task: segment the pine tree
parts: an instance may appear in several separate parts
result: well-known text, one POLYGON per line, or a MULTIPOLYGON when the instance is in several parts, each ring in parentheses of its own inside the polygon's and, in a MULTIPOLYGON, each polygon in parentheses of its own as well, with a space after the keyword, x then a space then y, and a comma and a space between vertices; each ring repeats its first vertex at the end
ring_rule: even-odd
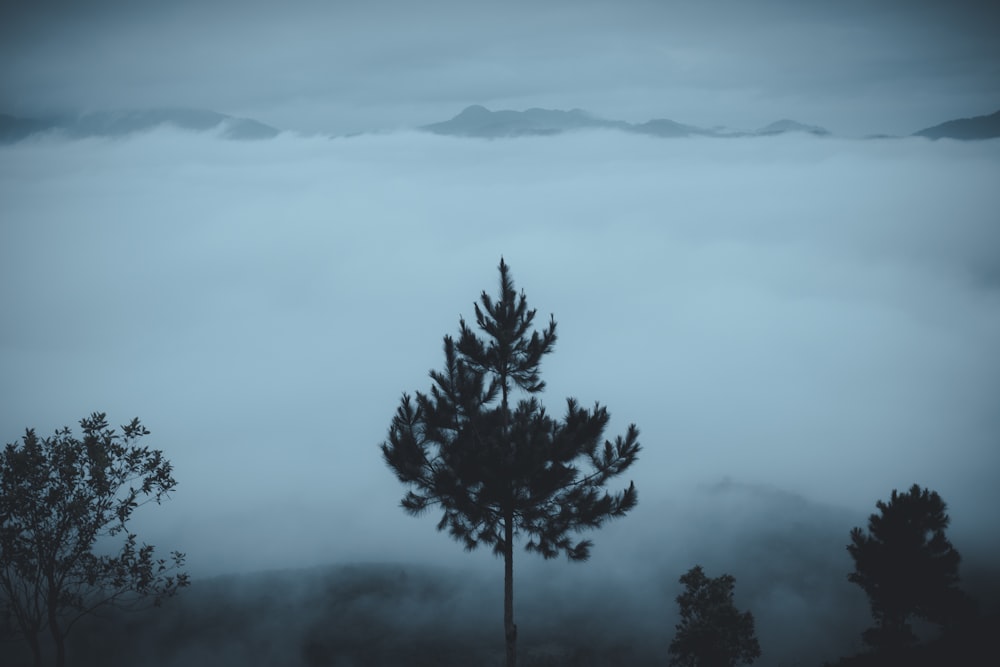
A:
POLYGON ((943 532, 950 522, 945 503, 937 493, 914 484, 907 493, 900 494, 893 489, 889 502, 877 501, 878 514, 870 515, 867 534, 858 526, 851 531, 851 542, 847 548, 855 563, 855 572, 848 574, 848 580, 859 585, 868 596, 876 626, 864 632, 864 641, 875 648, 897 649, 917 641, 909 623, 910 617, 918 617, 936 624, 947 625, 952 615, 962 611, 967 600, 957 587, 960 556, 943 532))
POLYGON ((754 618, 750 611, 740 612, 736 609, 733 598, 735 578, 727 574, 714 578, 707 577, 701 566, 697 565, 680 577, 680 583, 685 584, 685 590, 676 599, 680 608, 681 621, 676 627, 676 634, 669 647, 670 665, 680 667, 733 667, 738 664, 750 664, 760 657, 761 651, 755 632, 754 618))
POLYGON ((536 311, 528 308, 525 293, 517 294, 507 264, 500 259, 500 294, 495 301, 484 291, 475 307, 476 325, 481 337, 461 318, 458 338, 444 337, 445 369, 430 372, 432 383, 429 393, 404 394, 381 448, 386 463, 409 489, 401 503, 406 512, 417 516, 435 504, 443 511, 437 530, 446 530, 469 551, 485 545, 504 560, 504 620, 507 667, 516 665, 516 628, 513 615, 513 561, 515 536, 526 536, 525 549, 549 559, 563 553, 574 562, 588 559, 592 543, 588 540, 573 541, 571 533, 601 526, 607 519, 623 516, 637 504, 635 485, 613 494, 603 490, 608 480, 624 472, 637 458, 639 429, 630 424, 625 436, 600 444, 610 416, 600 403, 588 410, 570 398, 563 418, 552 418, 534 396, 546 387, 539 374, 541 359, 552 351, 556 340, 556 322, 552 318, 542 331, 532 330, 536 311), (513 405, 514 391, 520 391, 524 396, 513 405))

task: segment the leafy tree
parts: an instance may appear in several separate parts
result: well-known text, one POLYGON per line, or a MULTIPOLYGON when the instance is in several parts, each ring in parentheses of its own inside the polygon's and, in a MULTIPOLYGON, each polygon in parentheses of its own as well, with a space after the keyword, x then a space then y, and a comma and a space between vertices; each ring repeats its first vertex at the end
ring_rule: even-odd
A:
POLYGON ((603 489, 609 480, 625 471, 635 460, 640 449, 637 427, 630 425, 625 436, 599 444, 609 420, 607 409, 596 403, 590 411, 569 398, 564 418, 552 418, 534 396, 546 386, 539 376, 541 359, 554 349, 557 325, 552 317, 543 331, 531 330, 536 311, 528 309, 525 293, 517 294, 507 264, 500 259, 500 293, 496 301, 484 292, 474 310, 481 338, 461 318, 458 339, 444 336, 445 369, 429 373, 433 383, 428 393, 404 394, 381 448, 384 459, 402 483, 411 487, 401 502, 406 511, 416 516, 435 504, 444 511, 437 529, 446 530, 470 551, 483 544, 505 560, 504 622, 507 666, 516 663, 516 626, 513 621, 513 548, 516 535, 528 536, 524 548, 548 559, 563 553, 572 561, 587 560, 592 544, 588 539, 573 543, 571 533, 601 526, 607 519, 623 516, 637 504, 634 484, 613 495, 603 489), (519 389, 525 396, 512 407, 512 393, 519 389))
POLYGON ((106 606, 137 608, 149 603, 156 605, 189 583, 188 574, 178 572, 185 555, 173 551, 170 561, 154 558, 154 546, 137 544, 137 536, 126 527, 135 509, 150 502, 160 503, 175 486, 171 466, 160 451, 138 446, 137 441, 149 433, 136 418, 119 433, 109 427, 104 413, 96 413, 80 421, 82 439, 75 438, 68 426, 56 431, 52 437, 40 438, 29 428, 19 443, 7 444, 0 456, 0 608, 29 645, 36 667, 42 664, 42 634, 47 630, 55 648, 55 663, 60 667, 65 664, 65 639, 75 623, 84 616, 106 606))
POLYGON ((670 665, 685 667, 733 667, 738 664, 750 664, 761 655, 761 649, 755 636, 754 619, 751 612, 739 612, 734 605, 733 596, 735 578, 727 574, 714 578, 708 578, 699 564, 678 579, 686 588, 676 599, 680 609, 681 621, 676 627, 676 634, 669 647, 670 665))
POLYGON ((875 648, 896 649, 917 641, 908 620, 913 616, 941 625, 949 621, 951 614, 960 610, 966 599, 957 587, 960 556, 943 532, 950 522, 945 503, 937 493, 914 484, 907 493, 900 494, 893 489, 889 502, 877 501, 878 514, 870 515, 867 534, 858 526, 851 530, 851 544, 846 546, 855 563, 855 571, 848 575, 848 580, 859 585, 868 596, 876 626, 863 633, 864 641, 875 648))

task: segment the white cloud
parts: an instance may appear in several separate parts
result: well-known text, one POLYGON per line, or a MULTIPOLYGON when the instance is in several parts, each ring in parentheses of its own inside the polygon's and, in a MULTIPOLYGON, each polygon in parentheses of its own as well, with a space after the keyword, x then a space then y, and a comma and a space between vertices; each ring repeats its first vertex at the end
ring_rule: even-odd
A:
POLYGON ((609 133, 490 142, 405 133, 332 140, 281 137, 269 142, 239 143, 165 130, 123 141, 33 141, 0 149, 0 293, 6 317, 0 340, 6 442, 31 425, 45 433, 99 409, 120 423, 138 414, 176 465, 180 488, 166 524, 190 523, 192 563, 244 551, 267 523, 284 521, 286 536, 259 554, 242 554, 248 567, 314 562, 391 550, 396 529, 414 536, 407 557, 461 551, 395 507, 402 492, 376 451, 401 392, 426 389, 426 372, 440 364, 440 337, 453 332, 482 289, 492 290, 501 253, 540 314, 555 313, 561 340, 542 370, 550 386, 543 400, 557 414, 566 396, 608 404, 616 433, 636 421, 646 448, 633 473, 644 502, 654 507, 674 485, 726 476, 785 488, 866 512, 892 489, 918 482, 939 490, 972 533, 995 523, 997 458, 1000 319, 996 231, 998 145, 921 141, 865 142, 800 138, 662 141, 609 133), (342 523, 379 528, 347 547, 334 538, 342 523))

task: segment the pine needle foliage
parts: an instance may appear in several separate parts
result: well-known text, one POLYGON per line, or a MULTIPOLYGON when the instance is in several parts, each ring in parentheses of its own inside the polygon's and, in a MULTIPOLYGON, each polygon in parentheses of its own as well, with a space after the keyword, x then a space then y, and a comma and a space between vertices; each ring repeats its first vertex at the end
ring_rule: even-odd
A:
POLYGON ((540 330, 533 329, 537 310, 529 309, 525 294, 517 292, 507 264, 500 259, 500 291, 495 299, 484 291, 475 307, 475 328, 460 318, 458 337, 444 336, 444 368, 430 373, 431 386, 428 392, 404 393, 381 449, 385 462, 408 489, 401 506, 415 516, 436 505, 443 511, 438 526, 471 551, 483 545, 504 558, 509 572, 512 559, 512 542, 517 535, 525 537, 525 549, 548 559, 564 554, 574 562, 588 559, 592 541, 575 539, 576 533, 601 526, 607 520, 625 515, 638 502, 634 483, 614 494, 605 490, 607 483, 630 467, 640 451, 639 432, 634 424, 612 441, 602 439, 610 418, 606 408, 597 403, 589 410, 570 397, 562 418, 552 417, 535 397, 546 387, 540 376, 541 360, 555 348, 557 324, 553 318, 540 330))
POLYGON ((846 547, 855 563, 855 571, 848 575, 848 580, 860 586, 868 596, 876 626, 866 631, 863 636, 866 643, 876 648, 897 649, 917 641, 908 620, 914 617, 944 626, 956 615, 965 612, 966 598, 958 587, 960 554, 946 537, 944 532, 950 521, 945 503, 937 493, 914 484, 906 493, 892 492, 889 502, 877 501, 878 513, 870 515, 867 532, 858 527, 851 530, 851 543, 846 547))

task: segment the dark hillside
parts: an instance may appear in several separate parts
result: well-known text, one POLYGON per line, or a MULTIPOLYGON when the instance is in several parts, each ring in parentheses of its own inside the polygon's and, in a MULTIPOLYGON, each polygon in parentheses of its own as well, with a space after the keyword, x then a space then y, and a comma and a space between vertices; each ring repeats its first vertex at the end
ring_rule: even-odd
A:
POLYGON ((979 140, 996 138, 1000 137, 1000 110, 992 114, 968 118, 952 120, 915 132, 914 136, 921 136, 933 139, 948 138, 962 140, 979 140))
MULTIPOLYGON (((495 582, 477 573, 396 565, 356 565, 222 577, 196 582, 183 595, 159 608, 136 613, 118 613, 87 621, 71 638, 70 664, 79 667, 174 667, 204 665, 252 667, 278 665, 313 667, 341 665, 438 667, 503 664, 503 644, 499 620, 499 596, 486 589, 495 582)), ((659 665, 654 646, 629 646, 596 633, 584 635, 553 620, 550 627, 528 627, 525 619, 523 665, 659 665)), ((28 664, 24 655, 13 665, 28 664)))

